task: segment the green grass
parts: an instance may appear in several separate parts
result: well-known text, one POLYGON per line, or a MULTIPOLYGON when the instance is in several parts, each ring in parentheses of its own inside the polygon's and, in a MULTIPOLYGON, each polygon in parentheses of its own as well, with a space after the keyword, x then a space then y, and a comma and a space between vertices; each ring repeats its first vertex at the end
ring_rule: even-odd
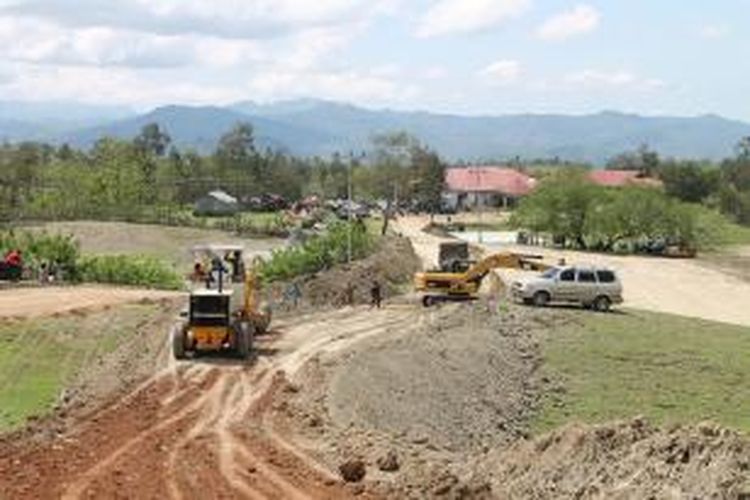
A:
POLYGON ((33 415, 43 415, 55 404, 64 388, 70 384, 87 365, 98 362, 99 357, 113 351, 133 334, 144 319, 153 315, 158 307, 154 305, 131 305, 83 316, 72 315, 56 318, 48 318, 0 323, 0 432, 11 430, 23 424, 26 419, 33 415))
POLYGON ((742 226, 732 222, 728 222, 722 227, 721 234, 721 243, 728 246, 737 245, 750 245, 750 227, 742 226))
POLYGON ((643 415, 659 423, 697 423, 704 420, 712 420, 726 426, 750 432, 750 328, 640 311, 626 311, 621 314, 579 314, 575 323, 551 332, 543 347, 545 360, 544 371, 554 379, 562 378, 566 392, 547 395, 534 425, 535 432, 542 432, 571 421, 580 421, 592 423, 643 415))

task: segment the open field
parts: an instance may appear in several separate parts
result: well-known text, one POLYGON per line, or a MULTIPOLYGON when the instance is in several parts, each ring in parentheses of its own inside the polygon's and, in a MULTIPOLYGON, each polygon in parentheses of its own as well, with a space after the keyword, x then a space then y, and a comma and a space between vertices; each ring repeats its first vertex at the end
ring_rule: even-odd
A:
MULTIPOLYGON (((241 244, 246 245, 248 258, 255 254, 265 255, 272 249, 282 244, 280 239, 257 239, 241 238, 219 230, 112 222, 99 222, 77 221, 49 223, 33 227, 53 233, 71 234, 80 242, 82 251, 87 254, 142 254, 157 257, 187 270, 192 262, 189 250, 193 245, 205 243, 218 243, 241 244)), ((268 217, 265 213, 259 215, 268 217)))
POLYGON ((695 424, 708 420, 750 433, 750 328, 643 311, 627 310, 617 314, 606 315, 575 313, 575 321, 560 328, 551 328, 543 342, 544 370, 551 378, 562 378, 566 391, 550 394, 535 422, 536 432, 547 431, 572 421, 599 423, 641 415, 660 424, 695 424))
MULTIPOLYGON (((63 392, 87 378, 87 374, 93 367, 100 366, 119 349, 131 342, 150 321, 161 313, 164 304, 156 303, 126 305, 89 314, 77 314, 0 322, 0 433, 20 425, 28 416, 45 414, 56 402, 60 401, 63 392)), ((153 343, 148 342, 134 348, 147 350, 153 343)), ((129 352, 134 358, 141 357, 137 352, 129 352)), ((90 382, 96 384, 103 383, 99 380, 90 382)))

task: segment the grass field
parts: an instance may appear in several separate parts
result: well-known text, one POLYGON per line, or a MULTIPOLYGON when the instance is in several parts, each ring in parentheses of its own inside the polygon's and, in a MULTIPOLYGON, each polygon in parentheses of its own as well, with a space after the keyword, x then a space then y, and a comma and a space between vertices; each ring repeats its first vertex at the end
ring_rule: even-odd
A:
MULTIPOLYGON (((220 230, 138 224, 129 223, 76 221, 52 223, 34 227, 53 233, 71 234, 81 243, 81 249, 84 254, 112 255, 117 254, 137 254, 155 257, 171 263, 181 269, 188 269, 193 260, 189 250, 194 244, 209 243, 243 244, 249 252, 267 252, 282 242, 277 239, 257 239, 241 238, 220 230)), ((267 213, 256 215, 267 217, 267 213)))
POLYGON ((668 315, 635 311, 626 311, 620 314, 603 315, 576 313, 576 323, 551 332, 544 345, 545 372, 555 379, 561 378, 566 390, 547 397, 535 423, 535 431, 541 432, 571 421, 597 422, 643 415, 659 423, 695 423, 705 420, 712 420, 728 427, 750 432, 750 328, 746 328, 668 315))
POLYGON ((96 362, 101 356, 111 352, 137 330, 146 318, 152 317, 157 309, 157 305, 129 305, 84 316, 74 315, 0 323, 0 432, 9 430, 23 423, 28 416, 42 414, 56 402, 64 388, 79 375, 81 368, 96 362))

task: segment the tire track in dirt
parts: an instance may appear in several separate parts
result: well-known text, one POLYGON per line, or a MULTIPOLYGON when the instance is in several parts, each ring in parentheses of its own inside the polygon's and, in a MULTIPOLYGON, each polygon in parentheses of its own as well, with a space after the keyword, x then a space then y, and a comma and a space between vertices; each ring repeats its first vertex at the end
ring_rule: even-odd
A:
POLYGON ((363 307, 314 313, 280 322, 277 327, 284 333, 259 338, 257 344, 261 355, 252 365, 209 357, 183 362, 165 361, 162 369, 119 400, 112 402, 82 422, 66 438, 66 453, 49 456, 47 452, 58 444, 16 443, 10 453, 0 447, 0 497, 25 498, 51 497, 74 498, 108 498, 114 496, 190 499, 206 496, 200 492, 211 491, 212 496, 251 498, 349 498, 352 491, 337 480, 336 476, 273 429, 273 397, 303 365, 320 353, 338 351, 373 335, 396 329, 405 329, 414 324, 414 308, 394 305, 387 309, 373 310, 363 307), (14 450, 20 452, 24 463, 33 463, 43 482, 28 475, 6 476, 2 473, 8 464, 13 465, 14 450), (67 455, 82 456, 81 460, 65 461, 67 455))

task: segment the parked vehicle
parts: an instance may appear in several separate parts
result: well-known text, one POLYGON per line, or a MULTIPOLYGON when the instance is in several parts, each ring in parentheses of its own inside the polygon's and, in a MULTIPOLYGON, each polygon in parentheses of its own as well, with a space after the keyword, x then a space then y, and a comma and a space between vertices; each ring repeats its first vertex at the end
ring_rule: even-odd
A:
POLYGON ((612 270, 604 267, 578 266, 574 267, 554 267, 535 277, 519 279, 513 283, 511 290, 514 299, 521 300, 525 303, 541 307, 553 303, 574 303, 603 312, 609 311, 612 305, 623 303, 622 285, 616 273, 612 270))

